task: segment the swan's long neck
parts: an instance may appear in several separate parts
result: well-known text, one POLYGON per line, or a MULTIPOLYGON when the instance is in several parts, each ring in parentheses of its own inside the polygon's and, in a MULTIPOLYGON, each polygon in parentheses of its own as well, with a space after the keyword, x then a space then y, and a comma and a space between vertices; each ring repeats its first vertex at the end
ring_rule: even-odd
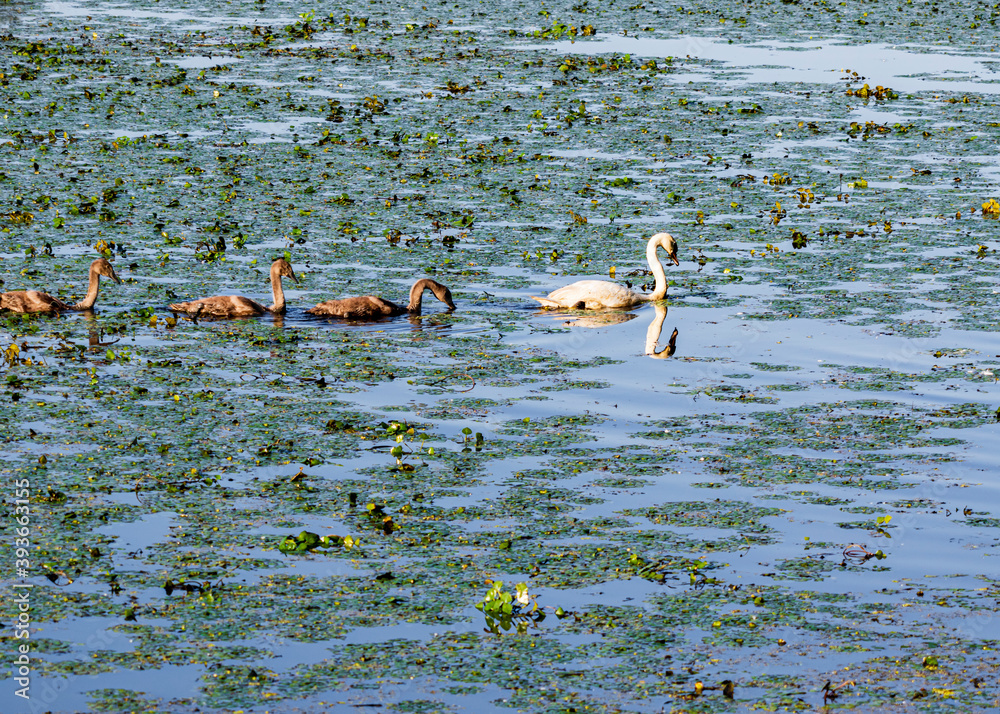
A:
POLYGON ((423 294, 425 289, 430 289, 438 300, 445 304, 449 310, 454 310, 455 306, 447 287, 429 278, 425 278, 416 282, 411 289, 407 311, 413 314, 420 314, 422 307, 422 302, 423 294))
POLYGON ((667 283, 665 271, 658 257, 657 252, 658 241, 654 240, 649 240, 646 251, 648 264, 655 277, 655 288, 653 292, 647 295, 642 296, 644 300, 649 301, 661 300, 667 295, 667 283))
POLYGON ((92 309, 98 296, 100 278, 99 274, 95 268, 91 267, 89 271, 89 284, 87 293, 84 299, 73 306, 73 310, 88 310, 92 309))
POLYGON ((409 297, 409 303, 406 311, 415 314, 420 314, 422 310, 422 303, 423 293, 428 284, 428 279, 421 279, 412 286, 409 297))
POLYGON ((272 287, 273 299, 273 304, 268 310, 273 313, 280 314, 285 313, 285 297, 283 292, 282 281, 278 266, 273 266, 270 272, 270 278, 272 287))

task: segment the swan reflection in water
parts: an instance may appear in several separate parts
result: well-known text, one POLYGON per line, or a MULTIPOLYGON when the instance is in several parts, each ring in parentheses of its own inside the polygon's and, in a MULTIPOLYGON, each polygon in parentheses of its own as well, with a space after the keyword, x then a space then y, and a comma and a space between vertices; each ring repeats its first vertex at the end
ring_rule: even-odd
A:
MULTIPOLYGON (((669 338, 667 345, 661 349, 657 349, 663 326, 668 310, 666 305, 658 302, 652 304, 655 312, 652 320, 647 330, 644 350, 644 354, 656 359, 665 359, 675 355, 678 330, 675 328, 669 338)), ((634 319, 639 315, 633 312, 605 312, 582 315, 563 315, 558 318, 562 324, 570 327, 599 328, 624 323, 634 319)), ((551 310, 547 310, 545 314, 551 314, 551 310)))
POLYGON ((652 321, 647 330, 645 346, 645 354, 652 358, 661 359, 665 359, 670 357, 676 353, 676 342, 678 335, 678 331, 675 327, 666 346, 657 353, 657 344, 661 334, 663 323, 667 314, 667 307, 659 303, 655 303, 654 308, 656 312, 652 321))
MULTIPOLYGON (((120 341, 121 337, 111 339, 106 333, 93 310, 86 310, 82 312, 82 316, 88 331, 88 344, 87 351, 95 353, 105 351, 120 341)), ((84 348, 80 346, 76 348, 82 351, 84 348)))
POLYGON ((559 319, 563 325, 573 327, 598 328, 627 322, 636 318, 637 314, 630 312, 609 312, 583 315, 571 315, 561 316, 559 319))

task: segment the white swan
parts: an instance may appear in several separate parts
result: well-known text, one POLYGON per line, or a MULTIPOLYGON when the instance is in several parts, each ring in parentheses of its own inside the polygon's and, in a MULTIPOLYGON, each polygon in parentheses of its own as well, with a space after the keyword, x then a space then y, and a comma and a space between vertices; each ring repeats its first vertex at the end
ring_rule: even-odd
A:
POLYGON ((110 262, 103 258, 99 258, 93 261, 89 269, 89 284, 87 294, 83 301, 73 304, 68 304, 46 293, 32 290, 22 291, 15 291, 0 293, 0 310, 8 310, 21 313, 77 311, 86 311, 92 309, 98 296, 100 276, 105 276, 120 284, 121 281, 110 262))
POLYGON ((675 240, 669 233, 657 233, 650 238, 646 250, 647 260, 655 278, 655 290, 647 295, 634 292, 616 283, 599 280, 582 280, 556 290, 545 297, 531 296, 545 308, 563 308, 595 310, 628 308, 644 302, 660 300, 666 296, 667 286, 665 271, 657 256, 657 247, 663 247, 675 264, 679 265, 677 254, 677 245, 675 240))

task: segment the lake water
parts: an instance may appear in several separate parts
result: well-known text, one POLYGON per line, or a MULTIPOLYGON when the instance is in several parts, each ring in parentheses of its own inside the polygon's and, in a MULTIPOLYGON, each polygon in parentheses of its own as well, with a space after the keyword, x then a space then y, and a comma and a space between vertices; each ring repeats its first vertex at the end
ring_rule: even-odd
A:
POLYGON ((43 289, 74 303, 84 295, 88 264, 104 254, 124 282, 103 281, 96 313, 26 317, 0 313, 0 467, 11 512, 30 490, 27 526, 6 520, 2 711, 576 711, 782 711, 844 706, 869 711, 994 711, 998 704, 1000 300, 996 9, 925 4, 761 4, 455 3, 409 9, 379 2, 318 8, 239 2, 20 2, 3 7, 0 290, 43 289), (678 239, 680 266, 666 260, 667 300, 624 311, 542 311, 532 298, 581 279, 611 280, 647 294, 654 288, 644 246, 660 230, 678 239), (311 317, 304 309, 328 299, 373 293, 404 304, 411 284, 426 275, 449 286, 458 308, 450 313, 428 293, 422 313, 367 323, 311 317), (270 305, 267 266, 284 255, 300 280, 284 282, 287 314, 218 322, 171 314, 166 305, 207 295, 241 294, 270 305), (27 553, 17 553, 17 525, 29 528, 27 553), (19 645, 28 644, 28 675, 18 672, 19 645))

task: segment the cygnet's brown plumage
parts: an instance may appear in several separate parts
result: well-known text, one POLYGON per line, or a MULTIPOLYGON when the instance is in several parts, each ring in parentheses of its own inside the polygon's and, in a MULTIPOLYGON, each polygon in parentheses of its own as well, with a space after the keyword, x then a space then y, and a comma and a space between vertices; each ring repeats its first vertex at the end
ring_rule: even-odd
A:
POLYGON ((326 301, 306 311, 308 314, 361 320, 395 316, 405 314, 421 314, 423 293, 425 289, 430 289, 437 298, 447 306, 449 311, 454 310, 455 306, 449 288, 431 279, 425 278, 416 282, 410 291, 409 304, 405 307, 375 296, 365 296, 326 301))
POLYGON ((203 298, 187 302, 168 305, 171 311, 189 313, 197 316, 226 318, 233 317, 259 316, 267 312, 282 315, 285 311, 285 300, 281 281, 281 277, 291 277, 297 284, 298 280, 293 271, 291 264, 282 257, 272 263, 270 274, 274 303, 271 307, 266 307, 251 299, 241 296, 218 296, 203 298))
POLYGON ((87 295, 82 301, 74 304, 68 304, 48 294, 42 292, 31 290, 0 293, 0 310, 8 310, 21 313, 83 311, 92 309, 98 296, 100 276, 108 277, 120 285, 121 281, 110 262, 103 258, 99 258, 91 263, 89 270, 89 283, 87 295))

